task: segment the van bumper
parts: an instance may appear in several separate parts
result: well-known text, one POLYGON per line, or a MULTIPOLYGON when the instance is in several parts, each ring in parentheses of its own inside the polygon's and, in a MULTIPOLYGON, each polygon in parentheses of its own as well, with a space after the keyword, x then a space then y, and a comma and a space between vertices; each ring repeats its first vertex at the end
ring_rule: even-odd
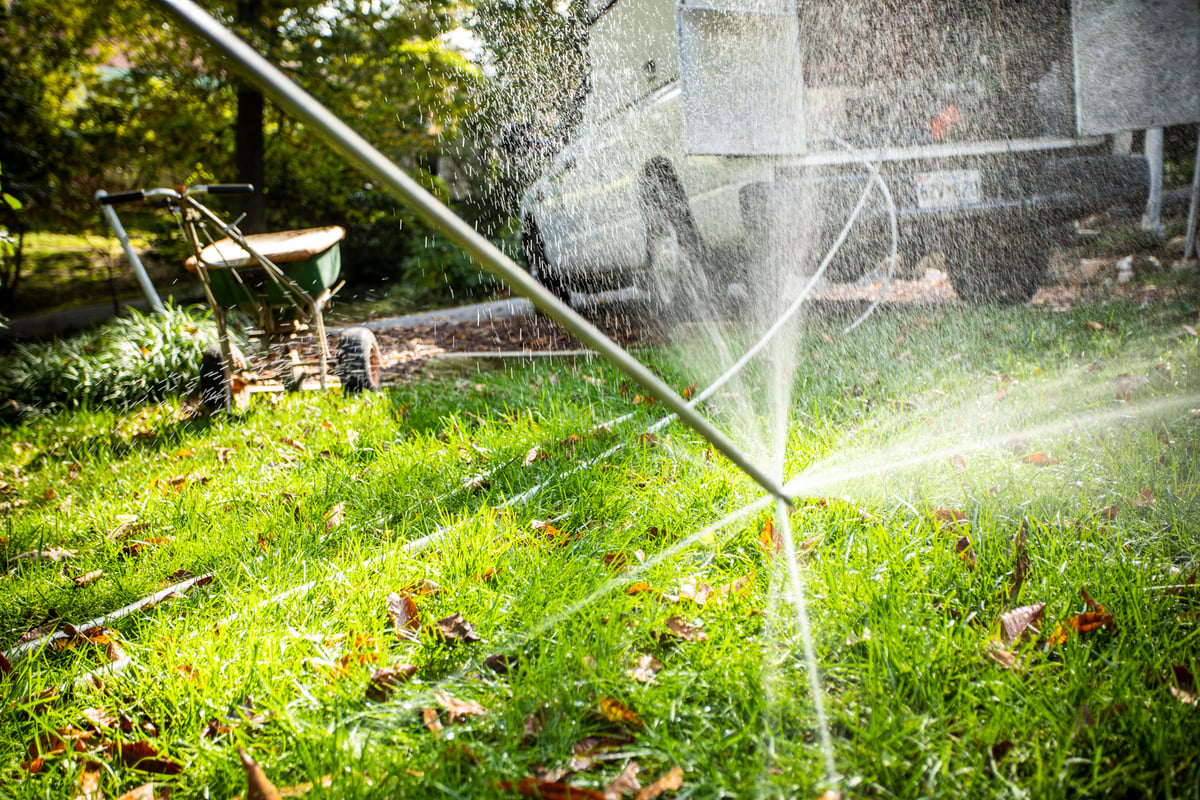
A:
MULTIPOLYGON (((939 222, 988 224, 994 222, 1010 227, 1027 221, 1053 227, 1123 203, 1135 209, 1145 204, 1149 181, 1148 163, 1141 155, 1096 155, 1046 159, 1037 169, 1026 166, 1021 174, 1002 166, 979 167, 980 196, 976 201, 934 208, 922 206, 917 187, 919 180, 937 172, 900 171, 883 174, 894 203, 902 234, 912 230, 933 231, 939 222)), ((815 225, 834 237, 849 218, 871 176, 864 172, 806 177, 787 177, 747 184, 740 192, 741 213, 749 235, 756 241, 804 225, 815 225)), ((872 190, 858 220, 868 228, 887 227, 888 206, 878 188, 872 190)))

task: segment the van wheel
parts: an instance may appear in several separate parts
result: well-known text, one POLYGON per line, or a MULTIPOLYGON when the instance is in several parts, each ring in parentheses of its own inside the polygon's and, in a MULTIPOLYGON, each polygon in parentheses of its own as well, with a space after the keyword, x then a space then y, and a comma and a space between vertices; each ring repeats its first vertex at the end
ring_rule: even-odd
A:
POLYGON ((525 218, 522 224, 522 250, 527 267, 531 275, 558 299, 570 306, 570 292, 560 279, 550 273, 548 261, 545 256, 545 248, 544 241, 536 223, 530 218, 525 218))
POLYGON ((647 251, 645 267, 636 278, 635 286, 644 295, 648 305, 659 312, 669 309, 684 317, 696 316, 712 299, 702 241, 691 220, 686 201, 674 181, 658 179, 650 174, 643 188, 643 203, 645 218, 647 251))
POLYGON ((1010 306, 1026 303, 1035 295, 1046 274, 1050 248, 1038 234, 1024 235, 1001 229, 989 230, 987 236, 978 236, 973 245, 964 252, 949 254, 948 277, 960 300, 969 305, 977 306, 991 304, 1010 306))

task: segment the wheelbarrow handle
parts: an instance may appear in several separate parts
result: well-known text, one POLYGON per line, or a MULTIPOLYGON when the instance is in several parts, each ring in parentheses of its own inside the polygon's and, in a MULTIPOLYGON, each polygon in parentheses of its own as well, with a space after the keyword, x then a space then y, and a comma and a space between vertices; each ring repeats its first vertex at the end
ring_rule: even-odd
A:
POLYGON ((141 201, 145 199, 145 190, 134 190, 132 191, 120 192, 112 194, 98 194, 96 199, 103 205, 112 205, 124 203, 141 201))
POLYGON ((203 186, 194 186, 189 188, 188 193, 204 193, 216 195, 219 194, 253 194, 256 188, 251 184, 211 184, 203 186))

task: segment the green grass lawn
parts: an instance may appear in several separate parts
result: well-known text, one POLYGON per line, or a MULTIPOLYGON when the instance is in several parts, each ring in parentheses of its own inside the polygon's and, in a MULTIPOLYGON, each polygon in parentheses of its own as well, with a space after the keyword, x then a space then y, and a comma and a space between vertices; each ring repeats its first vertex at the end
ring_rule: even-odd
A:
MULTIPOLYGON (((247 795, 240 747, 277 787, 343 797, 636 796, 628 777, 677 797, 807 797, 833 787, 855 797, 1200 797, 1200 717, 1194 677, 1200 665, 1195 578, 1200 555, 1200 380, 1197 364, 1197 294, 1149 304, 1123 301, 1071 311, 931 309, 882 313, 850 335, 828 318, 811 321, 793 357, 784 471, 800 494, 789 518, 776 525, 759 489, 679 424, 642 437, 660 411, 602 362, 418 381, 374 396, 259 396, 243 416, 196 418, 178 402, 131 410, 60 413, 0 431, 1 538, 8 569, 0 579, 0 645, 12 649, 33 628, 47 634, 113 611, 191 576, 213 576, 171 599, 29 653, 0 678, 0 797, 81 797, 95 783, 111 798, 149 782, 176 798, 247 795), (827 728, 818 725, 792 587, 803 583, 827 728), (820 744, 827 737, 839 782, 828 787, 820 744), (634 419, 603 430, 595 426, 630 411, 634 419)), ((756 454, 771 411, 759 402, 771 371, 755 370, 708 406, 712 417, 756 454)), ((693 336, 690 344, 639 353, 680 389, 709 377, 693 336)))

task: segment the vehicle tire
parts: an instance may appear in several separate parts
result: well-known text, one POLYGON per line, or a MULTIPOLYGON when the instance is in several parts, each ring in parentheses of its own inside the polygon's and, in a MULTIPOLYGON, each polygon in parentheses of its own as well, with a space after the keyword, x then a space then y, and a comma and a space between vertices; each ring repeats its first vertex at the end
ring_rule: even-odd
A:
POLYGON ((712 302, 703 243, 694 223, 684 195, 668 166, 654 165, 647 170, 642 189, 642 201, 646 232, 646 267, 638 274, 635 285, 644 296, 650 309, 659 312, 670 310, 684 318, 695 317, 712 302))
MULTIPOLYGON (((230 384, 226 379, 224 367, 224 357, 220 345, 216 344, 207 348, 202 355, 199 373, 199 384, 201 405, 210 412, 224 410, 226 406, 226 397, 230 390, 230 384)), ((233 360, 232 368, 234 391, 230 407, 235 408, 244 407, 248 398, 248 388, 246 382, 239 377, 239 373, 245 369, 244 357, 236 346, 231 345, 233 360)))
POLYGON ((948 254, 948 277, 960 300, 966 304, 977 306, 992 304, 1003 306, 1019 305, 1029 301, 1038 290, 1046 274, 1049 255, 1049 246, 1044 237, 1036 233, 1018 233, 1002 228, 989 228, 986 235, 977 235, 972 244, 957 253, 948 254))
POLYGON ((522 226, 522 250, 527 268, 531 275, 558 299, 570 306, 570 291, 560 279, 551 273, 545 254, 545 244, 536 222, 529 218, 524 218, 522 226))
POLYGON ((380 388, 382 377, 382 361, 381 352, 373 332, 363 327, 354 327, 344 331, 339 339, 335 372, 341 383, 344 395, 356 394, 366 391, 376 391, 380 388))

